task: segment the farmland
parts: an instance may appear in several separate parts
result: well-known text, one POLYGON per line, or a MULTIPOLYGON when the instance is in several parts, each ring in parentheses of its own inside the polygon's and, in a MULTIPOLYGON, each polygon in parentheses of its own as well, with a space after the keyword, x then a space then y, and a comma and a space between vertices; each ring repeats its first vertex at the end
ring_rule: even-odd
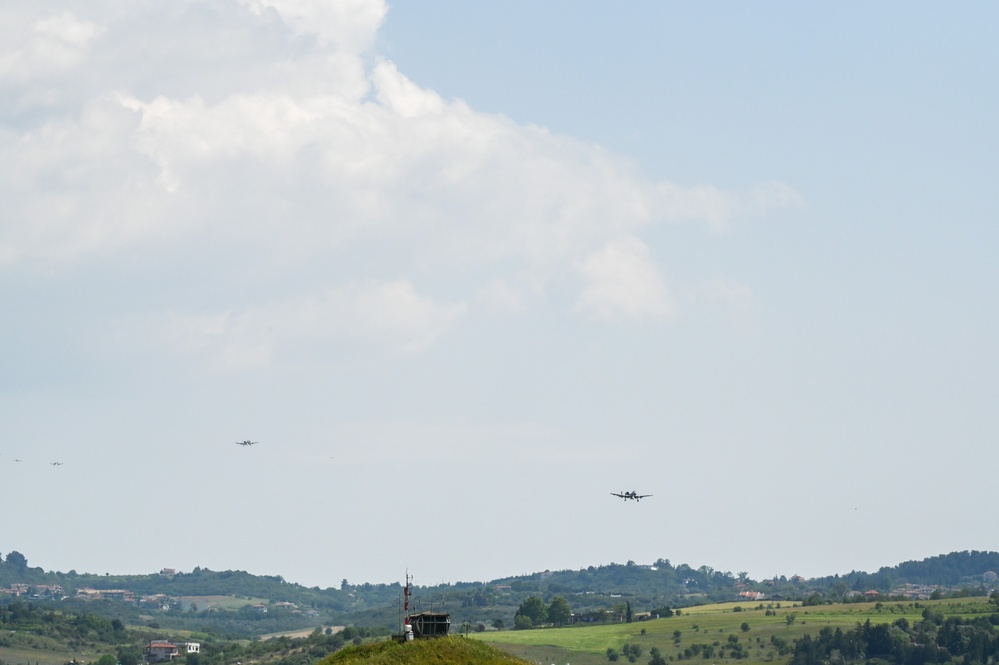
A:
POLYGON ((620 654, 620 663, 628 660, 621 650, 627 644, 633 651, 636 645, 641 652, 637 662, 648 663, 650 651, 656 647, 667 661, 693 660, 701 662, 753 665, 788 662, 790 653, 781 654, 780 644, 789 645, 806 634, 815 635, 825 626, 849 630, 869 620, 873 623, 892 623, 901 618, 911 622, 921 621, 924 609, 931 608, 949 616, 968 616, 993 613, 996 608, 983 597, 945 600, 890 603, 858 603, 805 606, 795 603, 752 605, 745 603, 722 603, 684 609, 680 616, 627 623, 511 631, 491 631, 469 635, 532 661, 578 665, 609 664, 608 649, 620 654))

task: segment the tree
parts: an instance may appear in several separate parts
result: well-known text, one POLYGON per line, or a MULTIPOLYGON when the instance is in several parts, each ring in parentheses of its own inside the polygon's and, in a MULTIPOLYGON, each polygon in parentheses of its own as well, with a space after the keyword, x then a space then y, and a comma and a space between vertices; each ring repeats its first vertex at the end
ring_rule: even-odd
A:
POLYGON ((134 646, 125 646, 117 648, 117 662, 121 665, 138 665, 142 660, 142 653, 138 647, 134 646))
POLYGON ((515 615, 514 620, 514 630, 520 630, 529 629, 533 627, 534 623, 528 616, 524 615, 515 615))
POLYGON ((532 625, 539 625, 545 623, 547 618, 547 607, 542 599, 538 596, 530 596, 522 602, 515 614, 515 619, 519 616, 527 617, 531 621, 532 625))
POLYGON ((25 556, 19 552, 15 551, 12 551, 6 555, 6 564, 14 568, 20 572, 22 572, 27 569, 27 560, 25 556))
POLYGON ((492 623, 493 627, 497 630, 503 630, 504 626, 505 626, 504 622, 502 618, 496 618, 492 623))
POLYGON ((547 609, 547 617, 548 621, 558 626, 561 626, 570 622, 572 614, 571 608, 565 598, 556 595, 547 609))

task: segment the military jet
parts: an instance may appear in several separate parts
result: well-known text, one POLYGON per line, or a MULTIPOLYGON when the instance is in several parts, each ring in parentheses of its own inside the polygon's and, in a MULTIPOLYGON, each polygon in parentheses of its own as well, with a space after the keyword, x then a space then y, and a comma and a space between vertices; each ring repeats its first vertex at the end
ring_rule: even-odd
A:
POLYGON ((611 493, 611 495, 621 498, 625 500, 634 500, 637 502, 644 498, 651 497, 651 494, 647 495, 640 495, 635 491, 626 491, 619 493, 611 493))
POLYGON ((251 446, 257 443, 259 443, 255 441, 246 440, 242 441, 240 441, 234 442, 238 445, 244 446, 251 446))

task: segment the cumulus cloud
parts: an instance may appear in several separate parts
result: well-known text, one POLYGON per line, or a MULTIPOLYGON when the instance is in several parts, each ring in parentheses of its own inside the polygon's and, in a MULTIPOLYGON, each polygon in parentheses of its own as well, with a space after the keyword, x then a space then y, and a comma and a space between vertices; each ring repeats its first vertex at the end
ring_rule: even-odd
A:
POLYGON ((441 303, 417 292, 412 284, 403 279, 390 282, 341 286, 321 295, 282 302, 264 303, 241 310, 198 314, 175 312, 129 325, 155 344, 167 344, 186 352, 206 355, 214 366, 225 369, 253 368, 273 364, 276 356, 300 341, 333 337, 355 342, 371 340, 389 347, 399 353, 413 353, 425 349, 452 329, 464 314, 467 307, 462 303, 441 303))
POLYGON ((80 65, 87 53, 87 49, 92 40, 103 32, 103 28, 90 21, 79 18, 67 11, 33 21, 29 30, 23 32, 21 38, 23 42, 13 50, 0 54, 0 84, 22 84, 36 79, 51 77, 71 70, 80 65))
POLYGON ((316 36, 322 45, 329 45, 351 52, 359 52, 368 48, 387 13, 387 4, 382 0, 341 0, 334 2, 327 0, 239 0, 258 15, 270 9, 276 11, 292 30, 299 34, 316 36))
POLYGON ((436 303, 465 302, 494 311, 518 312, 544 305, 549 283, 570 289, 574 312, 594 320, 666 318, 675 308, 668 287, 641 232, 652 224, 695 220, 721 232, 733 218, 794 202, 795 193, 783 183, 764 183, 745 192, 648 180, 631 163, 596 146, 500 116, 479 113, 460 100, 448 100, 405 76, 394 64, 369 51, 388 8, 383 0, 245 0, 231 5, 192 1, 151 8, 110 0, 70 14, 55 1, 37 6, 21 3, 6 17, 28 28, 29 36, 0 54, 0 81, 15 102, 0 115, 0 190, 8 214, 0 221, 0 267, 29 266, 36 262, 72 262, 136 251, 155 253, 159 261, 183 264, 182 247, 228 247, 238 242, 250 262, 353 261, 378 288, 353 292, 358 276, 343 274, 327 283, 289 286, 282 315, 277 304, 260 304, 241 313, 181 319, 182 337, 214 341, 231 365, 270 362, 276 342, 305 311, 354 313, 318 329, 380 339, 394 349, 424 349, 453 325, 466 306, 436 303), (460 292, 417 295, 409 284, 417 272, 433 274, 428 284, 454 283, 462 275, 460 292), (41 90, 61 90, 54 98, 39 94, 41 90))
POLYGON ((635 236, 628 236, 610 243, 581 262, 579 268, 587 283, 575 304, 574 310, 593 319, 611 320, 620 318, 634 320, 659 319, 670 315, 674 309, 673 299, 646 245, 635 236))

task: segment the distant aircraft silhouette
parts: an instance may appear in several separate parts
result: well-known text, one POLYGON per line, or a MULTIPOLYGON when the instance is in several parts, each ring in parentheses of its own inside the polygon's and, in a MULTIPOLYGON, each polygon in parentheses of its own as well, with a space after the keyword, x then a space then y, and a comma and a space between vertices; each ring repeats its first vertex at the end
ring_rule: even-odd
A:
POLYGON ((635 491, 626 491, 621 493, 611 493, 611 495, 621 498, 625 500, 634 500, 637 502, 644 498, 651 497, 651 494, 647 495, 640 495, 635 491))
POLYGON ((257 443, 259 443, 255 441, 246 440, 242 441, 240 441, 234 442, 238 445, 244 446, 251 446, 257 443))
POLYGON ((50 464, 54 466, 59 466, 63 464, 62 462, 51 462, 50 464))

